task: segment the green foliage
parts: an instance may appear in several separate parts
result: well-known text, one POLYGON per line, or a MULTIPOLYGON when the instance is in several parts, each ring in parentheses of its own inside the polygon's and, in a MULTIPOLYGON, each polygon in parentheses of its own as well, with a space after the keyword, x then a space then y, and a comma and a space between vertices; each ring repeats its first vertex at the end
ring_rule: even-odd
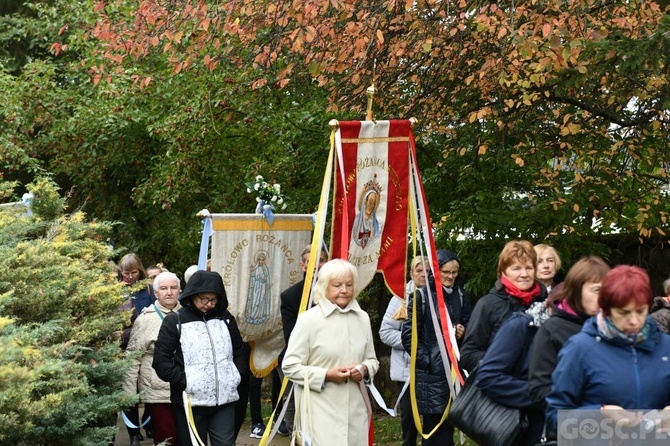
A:
MULTIPOLYGON (((81 209, 99 219, 120 222, 109 232, 114 245, 139 253, 145 264, 163 262, 170 270, 180 272, 197 260, 201 224, 195 214, 204 207, 213 212, 253 212, 257 203, 246 191, 245 183, 262 174, 269 182, 280 183, 288 205, 285 213, 315 212, 327 154, 328 121, 324 116, 328 95, 307 79, 288 91, 270 87, 254 88, 231 62, 220 61, 216 72, 201 68, 176 73, 161 51, 151 52, 144 61, 130 64, 108 82, 97 76, 105 58, 90 46, 97 41, 88 34, 94 22, 94 2, 53 1, 49 6, 36 3, 32 13, 19 16, 27 25, 39 21, 53 24, 45 32, 48 40, 59 43, 60 54, 37 58, 23 66, 19 75, 0 77, 0 88, 13 94, 0 107, 0 161, 8 168, 7 178, 29 184, 36 172, 48 171, 67 193, 69 209, 81 209), (140 88, 142 80, 149 77, 152 81, 140 88)), ((118 17, 132 14, 132 7, 119 3, 118 17)))
POLYGON ((33 198, 31 202, 31 207, 37 218, 46 221, 55 220, 62 215, 65 209, 65 199, 61 197, 58 191, 60 188, 47 178, 42 177, 37 179, 32 183, 27 186, 29 192, 33 194, 33 198))
POLYGON ((491 286, 496 255, 506 239, 523 238, 555 244, 566 258, 607 251, 598 236, 621 231, 645 239, 667 236, 667 170, 670 160, 667 120, 670 21, 654 2, 633 2, 602 7, 576 0, 521 3, 513 8, 487 2, 321 2, 295 9, 292 2, 223 2, 175 3, 161 8, 151 1, 123 2, 13 0, 0 14, 11 27, 0 33, 0 48, 10 55, 0 76, 0 90, 8 93, 0 108, 0 159, 7 179, 27 184, 46 171, 67 191, 67 205, 100 219, 120 222, 109 234, 117 246, 139 253, 146 264, 162 262, 172 271, 182 271, 197 258, 200 224, 195 214, 204 207, 215 213, 253 212, 255 204, 243 185, 258 175, 282 185, 290 213, 310 213, 316 209, 327 153, 329 119, 362 119, 363 91, 373 80, 380 92, 374 103, 378 119, 415 116, 420 165, 439 245, 455 247, 463 236, 475 238, 455 249, 462 255, 476 291, 491 286), (312 17, 323 18, 316 27, 312 17))
POLYGON ((0 443, 23 445, 101 445, 112 440, 116 427, 116 414, 120 407, 129 405, 133 401, 122 393, 119 386, 126 369, 118 344, 119 332, 130 315, 116 311, 124 299, 120 285, 111 271, 107 246, 97 240, 110 231, 110 225, 86 222, 83 214, 62 215, 63 201, 54 184, 46 180, 38 180, 34 186, 39 217, 31 218, 24 215, 24 208, 0 210, 0 443), (47 214, 56 219, 46 219, 47 214))
MULTIPOLYGON (((12 196, 17 185, 17 183, 15 182, 4 181, 0 181, 0 200, 3 200, 11 197, 12 196)), ((2 178, 0 175, 0 179, 2 178)))

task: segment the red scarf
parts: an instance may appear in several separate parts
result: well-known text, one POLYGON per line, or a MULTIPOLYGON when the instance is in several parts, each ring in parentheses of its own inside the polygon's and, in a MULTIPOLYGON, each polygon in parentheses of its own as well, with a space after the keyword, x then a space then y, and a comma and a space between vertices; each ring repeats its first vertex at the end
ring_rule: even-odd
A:
POLYGON ((503 276, 501 276, 501 282, 508 294, 518 299, 522 302, 525 307, 529 307, 534 297, 538 296, 540 293, 540 288, 539 283, 535 282, 532 288, 526 291, 519 290, 510 280, 503 276))

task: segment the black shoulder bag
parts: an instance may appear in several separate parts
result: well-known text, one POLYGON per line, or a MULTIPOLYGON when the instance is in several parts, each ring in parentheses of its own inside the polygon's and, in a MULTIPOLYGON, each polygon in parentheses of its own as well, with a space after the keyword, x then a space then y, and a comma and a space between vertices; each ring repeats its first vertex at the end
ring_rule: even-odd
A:
POLYGON ((485 395, 474 383, 479 366, 468 377, 460 393, 456 396, 451 405, 447 420, 462 431, 466 435, 481 446, 507 446, 515 444, 515 440, 522 431, 528 427, 528 420, 526 416, 520 409, 509 407, 499 403, 485 395))
MULTIPOLYGON (((462 431, 466 435, 481 446, 506 446, 513 445, 519 434, 529 426, 528 416, 520 409, 507 406, 496 401, 487 396, 476 386, 475 381, 479 366, 477 366, 468 377, 461 391, 454 399, 451 405, 447 420, 462 431)), ((535 331, 529 331, 524 342, 524 351, 528 350, 535 331)))

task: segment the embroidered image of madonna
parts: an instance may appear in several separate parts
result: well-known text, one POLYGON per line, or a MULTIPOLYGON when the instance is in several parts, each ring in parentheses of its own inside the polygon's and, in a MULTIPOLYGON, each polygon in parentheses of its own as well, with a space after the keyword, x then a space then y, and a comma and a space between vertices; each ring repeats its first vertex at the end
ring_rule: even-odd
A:
POLYGON ((250 273, 248 289, 248 294, 245 312, 245 321, 250 324, 255 325, 260 325, 266 322, 270 316, 271 312, 271 277, 270 270, 268 266, 269 256, 267 251, 261 250, 255 254, 255 262, 250 268, 250 273))
POLYGON ((371 242, 378 238, 381 232, 381 228, 377 216, 377 211, 379 206, 381 195, 381 186, 377 183, 376 178, 371 181, 366 183, 359 197, 358 204, 358 212, 355 219, 352 231, 352 238, 356 244, 364 248, 371 242))

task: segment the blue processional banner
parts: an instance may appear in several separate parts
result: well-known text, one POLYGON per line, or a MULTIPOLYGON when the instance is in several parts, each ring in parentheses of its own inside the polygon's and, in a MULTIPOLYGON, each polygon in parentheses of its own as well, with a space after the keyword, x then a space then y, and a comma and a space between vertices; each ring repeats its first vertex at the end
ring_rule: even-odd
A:
POLYGON ((283 290, 303 279, 303 273, 300 267, 300 253, 311 241, 313 226, 313 216, 309 214, 276 214, 271 227, 262 214, 212 214, 212 229, 211 268, 222 275, 229 302, 229 309, 236 319, 244 340, 249 342, 252 349, 250 365, 255 376, 266 376, 277 364, 277 358, 284 345, 280 306, 280 295, 283 290))

